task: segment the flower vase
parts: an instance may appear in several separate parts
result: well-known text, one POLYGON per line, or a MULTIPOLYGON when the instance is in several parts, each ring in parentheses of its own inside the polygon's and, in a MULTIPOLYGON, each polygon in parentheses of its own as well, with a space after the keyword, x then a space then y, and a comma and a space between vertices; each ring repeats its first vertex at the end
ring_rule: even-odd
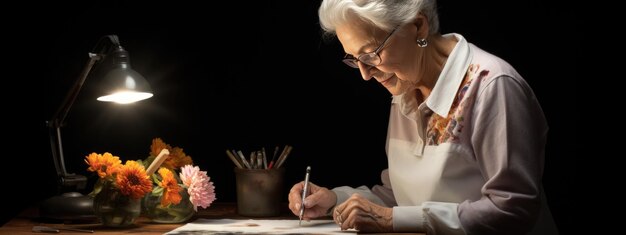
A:
POLYGON ((141 214, 141 199, 134 199, 128 196, 124 195, 115 187, 111 183, 107 182, 103 186, 101 191, 94 197, 94 209, 95 215, 99 217, 103 225, 109 227, 127 227, 133 225, 136 218, 141 214))
POLYGON ((142 201, 143 206, 142 210, 144 213, 144 215, 156 223, 181 223, 186 221, 193 217, 195 213, 194 205, 190 202, 190 197, 186 189, 182 189, 180 192, 182 199, 178 204, 171 204, 166 206, 161 205, 162 193, 158 194, 154 194, 150 193, 144 197, 143 202, 142 201))

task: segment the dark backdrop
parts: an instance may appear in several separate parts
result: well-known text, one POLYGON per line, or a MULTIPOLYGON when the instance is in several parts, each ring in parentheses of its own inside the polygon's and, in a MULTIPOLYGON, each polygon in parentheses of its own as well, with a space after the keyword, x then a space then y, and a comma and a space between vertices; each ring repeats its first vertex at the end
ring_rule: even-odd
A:
MULTIPOLYGON (((341 63, 342 49, 336 40, 323 41, 317 19, 318 1, 284 1, 270 0, 225 3, 186 1, 152 2, 99 1, 84 3, 41 6, 35 13, 36 27, 21 29, 30 48, 37 51, 37 83, 42 89, 42 100, 36 101, 37 119, 27 125, 36 131, 20 138, 32 144, 37 153, 16 157, 18 162, 32 170, 33 177, 10 183, 20 195, 8 195, 19 201, 3 212, 3 220, 12 216, 19 210, 55 194, 55 174, 50 154, 45 120, 49 119, 80 72, 98 38, 115 33, 129 52, 133 68, 145 76, 152 86, 155 96, 149 100, 123 107, 95 101, 98 76, 89 78, 68 117, 62 133, 69 171, 87 175, 84 157, 91 152, 111 152, 125 160, 147 157, 152 138, 160 137, 169 144, 182 147, 211 178, 215 185, 218 201, 235 202, 233 165, 224 153, 225 149, 255 150, 288 144, 295 147, 286 164, 285 200, 288 187, 302 179, 306 165, 312 166, 312 182, 329 187, 379 184, 379 172, 387 166, 384 149, 390 94, 378 83, 363 81, 357 71, 341 63)), ((551 127, 546 156, 544 184, 557 221, 564 230, 571 219, 568 209, 573 203, 572 188, 576 171, 572 111, 575 101, 564 94, 575 92, 574 54, 571 41, 564 40, 573 30, 573 11, 541 1, 521 1, 514 3, 495 1, 461 2, 439 1, 442 33, 456 32, 463 34, 468 41, 510 62, 532 86, 542 105, 551 127)))

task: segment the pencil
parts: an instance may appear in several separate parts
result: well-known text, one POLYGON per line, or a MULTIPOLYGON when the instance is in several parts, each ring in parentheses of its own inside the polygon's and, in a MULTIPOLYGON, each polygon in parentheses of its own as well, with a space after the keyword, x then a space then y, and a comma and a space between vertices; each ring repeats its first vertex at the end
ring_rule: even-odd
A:
POLYGON ((256 159, 257 168, 259 169, 263 169, 264 168, 262 162, 262 154, 260 150, 258 151, 256 151, 257 158, 256 159))
POLYGON ((262 147, 262 157, 263 167, 264 169, 268 169, 267 161, 266 156, 266 152, 264 147, 262 147))
POLYGON ((279 163, 282 161, 285 156, 286 151, 287 151, 289 145, 285 145, 285 146, 282 151, 278 158, 275 162, 274 164, 274 168, 278 168, 279 167, 279 163))
POLYGON ((304 203, 304 201, 307 195, 308 191, 309 179, 310 177, 311 167, 307 165, 305 177, 303 190, 302 193, 301 204, 299 216, 299 224, 301 227, 301 223, 304 215, 305 208, 304 203))
POLYGON ((277 155, 279 150, 279 146, 276 146, 274 151, 273 156, 268 166, 268 169, 272 169, 273 166, 276 160, 277 155))
POLYGON ((243 167, 240 163, 235 157, 229 150, 226 150, 226 153, 231 160, 238 168, 242 169, 243 167))
POLYGON ((252 151, 250 154, 250 158, 249 162, 251 166, 252 169, 256 169, 257 167, 256 162, 257 164, 257 156, 255 151, 252 151))
POLYGON ((289 145, 288 144, 285 148, 287 149, 282 157, 283 158, 279 160, 276 165, 276 168, 280 168, 283 164, 286 159, 289 155, 293 147, 289 145))
POLYGON ((241 150, 240 150, 238 151, 237 152, 238 156, 239 156, 243 163, 246 167, 248 169, 252 169, 251 166, 245 158, 241 150))

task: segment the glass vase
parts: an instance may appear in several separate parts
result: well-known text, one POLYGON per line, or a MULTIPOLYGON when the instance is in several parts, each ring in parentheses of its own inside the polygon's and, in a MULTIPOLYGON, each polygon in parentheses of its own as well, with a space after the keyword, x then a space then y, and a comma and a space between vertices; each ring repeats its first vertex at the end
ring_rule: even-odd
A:
POLYGON ((103 225, 109 227, 127 227, 133 225, 136 219, 141 214, 141 199, 134 199, 128 196, 124 195, 115 187, 110 182, 106 182, 101 191, 94 197, 94 209, 95 215, 99 217, 103 225))
POLYGON ((178 204, 171 204, 165 207, 161 205, 161 199, 163 194, 154 194, 150 193, 144 197, 143 202, 142 201, 143 206, 142 210, 145 216, 157 223, 181 223, 186 221, 193 217, 195 213, 194 206, 190 201, 190 197, 186 189, 183 189, 179 192, 182 198, 178 204))

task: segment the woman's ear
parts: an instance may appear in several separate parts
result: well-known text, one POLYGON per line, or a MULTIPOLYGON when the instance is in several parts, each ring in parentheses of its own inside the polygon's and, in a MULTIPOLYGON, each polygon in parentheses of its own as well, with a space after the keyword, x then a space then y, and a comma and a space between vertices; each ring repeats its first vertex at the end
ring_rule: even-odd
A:
POLYGON ((429 33, 429 26, 427 17, 421 13, 418 13, 417 17, 413 20, 413 24, 416 29, 417 34, 417 38, 415 39, 424 39, 428 37, 429 33))

